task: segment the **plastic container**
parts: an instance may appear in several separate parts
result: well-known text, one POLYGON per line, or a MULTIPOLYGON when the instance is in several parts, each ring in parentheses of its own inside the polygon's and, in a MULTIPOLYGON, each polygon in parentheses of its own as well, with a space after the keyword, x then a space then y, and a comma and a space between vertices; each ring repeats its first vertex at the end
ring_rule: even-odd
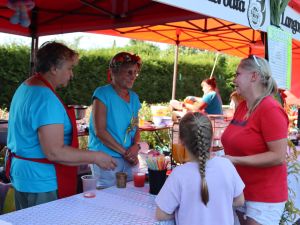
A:
POLYGON ((117 172, 116 175, 116 184, 118 188, 126 188, 127 176, 128 175, 124 172, 117 172))
POLYGON ((83 196, 87 198, 92 198, 96 196, 96 190, 97 178, 95 176, 91 175, 85 175, 81 177, 83 186, 83 196))
POLYGON ((147 175, 143 172, 139 171, 137 173, 136 171, 133 175, 134 186, 137 187, 144 187, 146 176, 147 175))
POLYGON ((0 123, 0 145, 4 145, 4 147, 7 143, 7 139, 8 125, 8 121, 6 120, 2 120, 1 118, 0 123))
POLYGON ((163 117, 162 118, 162 124, 167 126, 171 126, 173 123, 172 117, 165 116, 163 117))
POLYGON ((168 114, 169 110, 170 109, 166 106, 162 106, 158 105, 156 106, 151 106, 150 109, 151 107, 151 112, 153 117, 156 116, 163 117, 161 116, 166 116, 168 114))
POLYGON ((74 108, 76 120, 80 120, 84 118, 86 114, 86 109, 89 107, 82 105, 71 105, 69 106, 74 108))
POLYGON ((163 117, 159 116, 153 116, 152 120, 155 126, 159 126, 162 125, 163 117))
POLYGON ((148 169, 148 175, 150 190, 149 188, 149 193, 155 195, 157 195, 163 186, 167 177, 166 172, 167 174, 167 170, 154 170, 148 169))

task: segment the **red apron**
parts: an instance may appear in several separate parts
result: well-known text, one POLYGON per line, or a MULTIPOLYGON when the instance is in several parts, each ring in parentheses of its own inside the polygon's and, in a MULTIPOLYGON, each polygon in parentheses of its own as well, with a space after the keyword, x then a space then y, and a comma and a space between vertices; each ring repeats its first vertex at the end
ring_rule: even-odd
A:
MULTIPOLYGON (((6 175, 9 179, 10 175, 10 171, 12 156, 20 159, 32 161, 42 163, 53 164, 55 167, 57 180, 58 190, 58 197, 61 198, 67 197, 73 195, 77 193, 77 166, 68 166, 53 162, 52 162, 45 158, 26 158, 19 156, 18 157, 15 153, 11 153, 9 149, 6 162, 6 175)), ((34 76, 44 83, 47 87, 51 89, 53 93, 57 96, 65 108, 67 114, 71 122, 72 128, 72 141, 71 146, 77 149, 79 145, 78 140, 78 135, 77 130, 76 119, 75 115, 74 108, 66 106, 47 80, 46 80, 40 75, 38 74, 34 76)))

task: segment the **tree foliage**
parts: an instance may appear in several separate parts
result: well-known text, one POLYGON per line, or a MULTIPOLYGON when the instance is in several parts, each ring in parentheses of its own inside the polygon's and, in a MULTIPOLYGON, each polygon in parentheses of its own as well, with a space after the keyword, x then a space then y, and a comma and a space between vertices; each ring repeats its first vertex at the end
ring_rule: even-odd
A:
MULTIPOLYGON (((121 51, 127 51, 140 55, 143 61, 142 69, 135 83, 134 88, 141 100, 150 103, 168 102, 171 98, 174 63, 174 46, 162 51, 159 47, 153 44, 132 40, 129 44, 123 48, 115 47, 109 49, 85 50, 78 50, 81 57, 78 64, 73 71, 75 75, 68 87, 58 91, 67 104, 79 104, 90 105, 93 92, 97 87, 107 84, 107 74, 109 61, 115 54, 121 51)), ((189 95, 198 96, 202 96, 202 90, 200 84, 202 80, 209 77, 212 69, 215 57, 214 53, 197 50, 191 50, 185 47, 180 47, 179 56, 176 97, 178 99, 182 99, 189 95)), ((30 48, 16 45, 0 46, 0 108, 9 108, 12 97, 16 89, 29 75, 30 48)), ((214 72, 218 83, 218 87, 224 103, 228 103, 228 97, 233 88, 231 84, 238 59, 227 56, 220 56, 214 72)), ((76 43, 80 40, 76 40, 75 44, 67 45, 77 48, 76 43)))

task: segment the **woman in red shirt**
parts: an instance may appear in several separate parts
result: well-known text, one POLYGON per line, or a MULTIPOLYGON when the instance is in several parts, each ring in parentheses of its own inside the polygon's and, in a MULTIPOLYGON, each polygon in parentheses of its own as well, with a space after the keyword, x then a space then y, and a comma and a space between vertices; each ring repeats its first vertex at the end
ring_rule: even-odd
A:
POLYGON ((222 137, 222 142, 227 158, 231 160, 235 165, 238 172, 245 184, 244 194, 246 201, 244 206, 237 209, 237 212, 241 225, 254 225, 258 224, 269 225, 279 224, 280 219, 284 209, 285 203, 288 199, 287 178, 287 169, 285 161, 285 157, 287 146, 288 118, 284 110, 276 100, 272 97, 273 93, 277 91, 277 86, 271 75, 271 70, 266 60, 253 55, 240 62, 236 72, 236 77, 234 81, 237 93, 244 97, 245 101, 240 103, 230 124, 225 131, 222 137))

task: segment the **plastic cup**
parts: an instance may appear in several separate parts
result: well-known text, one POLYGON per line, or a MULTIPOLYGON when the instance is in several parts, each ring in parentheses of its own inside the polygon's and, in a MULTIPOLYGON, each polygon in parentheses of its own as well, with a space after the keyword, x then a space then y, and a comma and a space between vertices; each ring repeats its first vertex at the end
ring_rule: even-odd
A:
POLYGON ((145 120, 141 118, 139 118, 139 126, 144 126, 145 122, 145 120))
POLYGON ((81 176, 83 188, 83 196, 87 198, 92 198, 96 196, 96 190, 97 178, 95 176, 91 175, 83 175, 85 176, 81 176))
POLYGON ((157 195, 163 186, 167 177, 166 175, 167 171, 168 170, 154 170, 148 169, 149 183, 150 188, 149 190, 150 194, 152 194, 157 195))
POLYGON ((155 126, 160 126, 162 123, 162 117, 160 116, 153 116, 152 119, 155 126))
POLYGON ((126 188, 127 178, 127 174, 124 172, 117 172, 116 175, 116 186, 119 188, 126 188))
POLYGON ((137 187, 144 187, 146 176, 147 175, 143 172, 139 171, 135 172, 134 171, 133 176, 134 186, 137 187))

